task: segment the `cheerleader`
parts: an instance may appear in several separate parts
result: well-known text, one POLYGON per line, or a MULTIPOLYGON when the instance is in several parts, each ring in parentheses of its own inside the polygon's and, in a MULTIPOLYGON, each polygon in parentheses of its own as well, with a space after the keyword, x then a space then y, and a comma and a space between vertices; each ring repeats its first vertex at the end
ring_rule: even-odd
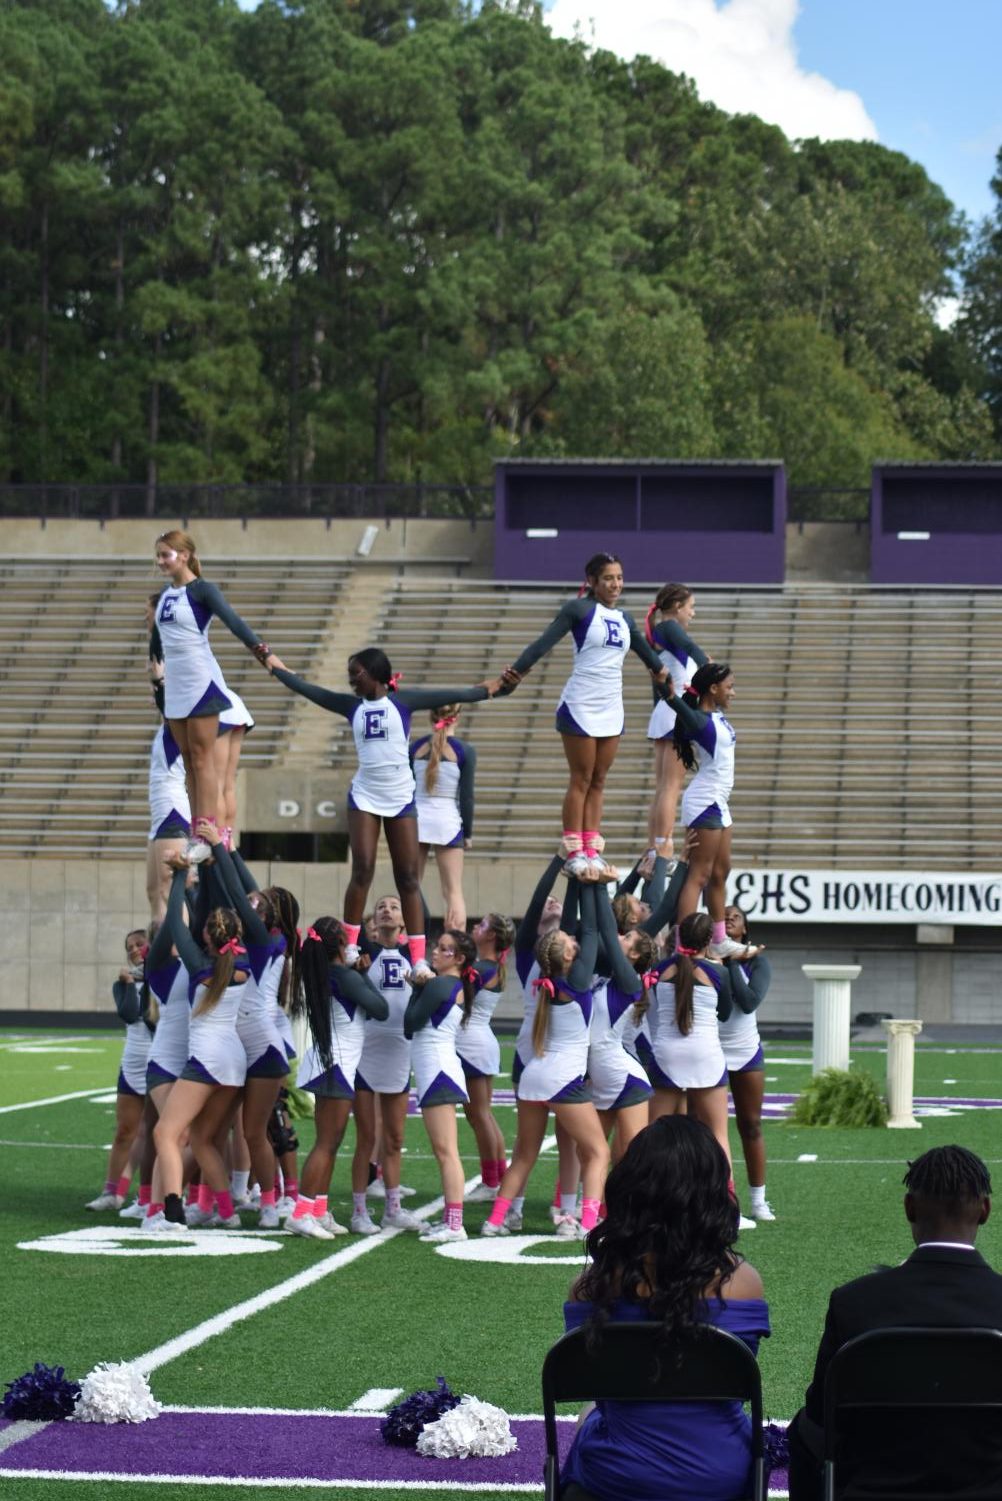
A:
POLYGON ((484 1236, 507 1235, 505 1220, 515 1195, 520 1193, 539 1155, 550 1110, 574 1142, 580 1163, 583 1198, 581 1224, 569 1215, 561 1217, 556 1227, 557 1235, 581 1238, 596 1225, 610 1155, 586 1079, 590 1022, 593 1002, 592 987, 598 944, 594 885, 582 887, 571 877, 569 899, 572 905, 581 898, 581 942, 572 936, 573 918, 565 903, 565 926, 539 939, 535 949, 541 977, 535 982, 537 1002, 532 1034, 533 1054, 526 1062, 517 1084, 517 1138, 511 1163, 503 1179, 489 1217, 480 1230, 484 1236))
POLYGON ((561 736, 571 778, 563 802, 564 847, 568 857, 568 874, 592 880, 602 867, 599 852, 603 845, 600 832, 605 780, 613 762, 624 727, 622 673, 627 651, 635 651, 659 683, 667 681, 668 672, 630 615, 617 607, 624 588, 620 559, 608 553, 598 553, 585 566, 586 583, 583 595, 566 603, 546 631, 520 655, 503 676, 507 687, 512 688, 565 634, 573 634, 574 657, 571 675, 564 687, 556 714, 556 727, 561 736))
POLYGON ((210 911, 203 933, 205 949, 198 944, 182 919, 183 898, 188 866, 183 856, 175 856, 172 863, 175 871, 168 903, 166 926, 186 973, 190 1011, 189 1057, 166 1100, 154 1132, 164 1191, 164 1228, 186 1225, 181 1196, 183 1170, 182 1143, 189 1128, 192 1149, 201 1170, 203 1184, 212 1189, 221 1225, 239 1229, 240 1220, 234 1211, 226 1166, 214 1141, 231 1112, 246 1072, 246 1057, 235 1027, 249 972, 240 921, 232 909, 216 908, 210 911))
POLYGON ((215 863, 225 896, 241 920, 250 973, 237 1017, 237 1033, 247 1057, 247 1069, 241 1105, 241 1128, 250 1158, 250 1169, 261 1190, 258 1227, 271 1230, 279 1226, 276 1189, 276 1161, 268 1130, 290 1064, 283 1037, 275 1017, 282 1012, 277 1000, 285 966, 286 938, 275 929, 275 914, 265 897, 253 906, 219 832, 207 824, 204 835, 213 847, 215 863))
POLYGON ((728 806, 734 780, 735 730, 725 715, 735 693, 733 675, 728 664, 711 662, 699 668, 693 677, 691 690, 682 699, 669 692, 666 700, 676 714, 674 741, 684 765, 697 770, 682 799, 682 819, 690 834, 698 830, 698 839, 690 842, 688 876, 677 906, 680 921, 695 913, 704 895, 712 925, 709 957, 718 959, 745 952, 743 946, 727 938, 724 915, 726 882, 731 868, 732 818, 728 806))
MULTIPOLYGON (((649 845, 642 872, 649 875, 657 856, 672 857, 674 827, 679 797, 685 776, 685 767, 676 752, 673 737, 676 713, 655 689, 655 701, 647 732, 655 750, 655 790, 650 807, 648 823, 649 845)), ((645 628, 647 638, 667 669, 673 693, 680 697, 695 671, 709 661, 707 654, 694 642, 688 632, 695 614, 696 601, 692 591, 682 584, 668 583, 660 590, 646 617, 645 628), (652 615, 659 614, 658 623, 652 625, 652 615)))
POLYGON ((404 1017, 404 1035, 411 1040, 416 1093, 431 1146, 440 1168, 444 1201, 443 1221, 423 1231, 421 1241, 437 1244, 467 1239, 463 1221, 464 1172, 459 1155, 455 1104, 467 1104, 469 1099, 456 1045, 459 1028, 469 1022, 479 976, 473 966, 477 949, 467 934, 458 930, 446 930, 431 951, 432 978, 427 980, 412 972, 412 994, 404 1017))
POLYGON ((507 957, 515 938, 515 928, 510 918, 497 913, 487 913, 473 930, 472 937, 478 954, 474 965, 478 975, 471 1014, 457 1036, 456 1046, 465 1077, 469 1100, 463 1109, 476 1137, 480 1158, 481 1182, 467 1197, 469 1201, 493 1200, 507 1167, 505 1138, 492 1111, 493 1082, 500 1069, 500 1045, 491 1025, 491 1019, 507 983, 507 957))
POLYGON ((649 1007, 648 988, 657 983, 652 968, 658 955, 654 938, 637 927, 620 936, 605 889, 595 891, 599 937, 604 952, 607 974, 594 989, 589 1039, 587 1072, 605 1139, 613 1132, 612 1162, 618 1162, 635 1135, 649 1123, 649 1106, 654 1092, 641 1064, 625 1050, 623 1034, 629 1024, 636 1024, 649 1007))
MULTIPOLYGON (((231 708, 234 702, 208 642, 208 629, 215 615, 262 661, 269 650, 228 604, 218 588, 203 578, 193 539, 183 531, 171 530, 156 538, 155 565, 170 584, 160 594, 155 617, 165 665, 166 716, 184 759, 194 817, 209 819, 218 825, 225 822, 216 746, 221 712, 231 708)), ((189 847, 189 860, 208 859, 206 842, 194 839, 189 847)))
POLYGON ((380 1227, 416 1231, 426 1229, 425 1222, 402 1207, 401 1158, 410 1093, 411 1043, 404 1034, 404 1018, 411 994, 409 953, 400 943, 404 923, 397 895, 379 897, 374 908, 375 941, 366 943, 365 957, 369 960, 368 978, 382 996, 387 1006, 386 1020, 370 1019, 365 1026, 361 1054, 356 1072, 354 1110, 356 1126, 356 1146, 352 1166, 353 1230, 371 1235, 377 1227, 367 1212, 366 1197, 381 1190, 386 1202, 380 1227), (382 1177, 369 1184, 370 1164, 379 1159, 382 1177))
MULTIPOLYGON (((725 961, 734 1004, 730 1016, 720 1026, 719 1031, 748 1177, 750 1197, 749 1213, 754 1220, 772 1221, 776 1217, 766 1199, 766 1153, 761 1124, 764 1089, 764 1055, 755 1015, 771 983, 771 969, 768 958, 759 950, 753 950, 751 959, 732 958, 725 961)), ((731 905, 724 912, 728 936, 740 944, 748 944, 747 918, 739 907, 731 905)))
POLYGON ((410 754, 416 785, 415 797, 419 845, 419 877, 422 881, 429 850, 434 850, 445 908, 444 927, 462 929, 466 928, 466 908, 462 885, 464 851, 472 847, 474 803, 475 748, 448 733, 459 719, 459 704, 453 704, 432 715, 433 732, 411 743, 410 754))
POLYGON ((231 687, 226 689, 232 705, 219 714, 219 727, 215 749, 216 770, 220 788, 220 804, 223 823, 221 831, 227 850, 232 847, 237 811, 236 781, 243 744, 246 736, 254 727, 255 721, 243 700, 231 687))
POLYGON ((328 1196, 332 1174, 351 1111, 366 1018, 386 1021, 388 1004, 364 974, 345 963, 346 938, 342 924, 334 917, 324 916, 308 929, 301 950, 303 988, 312 1041, 300 1064, 297 1085, 315 1095, 316 1140, 303 1168, 299 1197, 286 1226, 293 1234, 325 1240, 349 1232, 328 1210, 328 1196))
POLYGON ((121 1207, 127 1195, 132 1175, 127 1169, 142 1126, 146 1094, 146 1070, 155 1023, 151 1018, 149 989, 144 980, 144 962, 148 947, 146 931, 138 928, 125 936, 127 966, 122 968, 112 990, 116 1011, 126 1027, 126 1038, 118 1076, 116 1102, 116 1131, 109 1155, 107 1178, 102 1192, 85 1206, 88 1210, 99 1211, 121 1207))
POLYGON ((676 951, 658 966, 654 1046, 655 1058, 668 1085, 657 1084, 650 1118, 687 1111, 710 1128, 731 1162, 727 1125, 727 1073, 718 1031, 718 1018, 725 1022, 730 1012, 729 988, 725 986, 720 971, 708 961, 712 922, 705 913, 693 913, 681 920, 676 951))
POLYGON ((407 752, 411 714, 418 709, 435 709, 456 702, 479 702, 496 695, 501 686, 500 678, 466 689, 397 689, 388 658, 378 648, 366 648, 348 659, 348 678, 352 693, 338 693, 316 686, 288 671, 278 657, 270 653, 263 663, 284 685, 332 713, 340 714, 350 722, 360 763, 348 795, 348 828, 353 867, 344 900, 344 925, 348 939, 346 962, 355 963, 367 896, 373 879, 380 824, 384 827, 409 942, 410 954, 415 975, 429 977, 418 869, 418 841, 414 801, 415 781, 407 752))
POLYGON ((191 835, 191 815, 183 761, 180 749, 168 723, 164 721, 154 734, 151 746, 148 783, 150 827, 147 849, 147 893, 152 921, 162 922, 166 912, 167 893, 170 885, 170 872, 167 862, 168 857, 183 850, 191 835))

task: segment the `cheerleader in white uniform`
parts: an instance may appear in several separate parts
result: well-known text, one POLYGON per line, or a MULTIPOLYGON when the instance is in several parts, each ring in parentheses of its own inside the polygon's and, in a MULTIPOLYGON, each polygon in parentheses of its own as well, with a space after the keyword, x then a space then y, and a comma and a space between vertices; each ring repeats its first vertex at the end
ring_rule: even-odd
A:
POLYGON ((710 957, 717 959, 744 953, 744 947, 727 938, 724 918, 726 881, 731 867, 732 819, 728 804, 734 781, 736 732, 726 716, 735 691, 733 675, 728 664, 710 662, 699 669, 693 676, 691 690, 682 699, 669 692, 667 700, 676 713, 675 743, 686 766, 697 771, 682 797, 682 819, 690 835, 687 845, 689 873, 678 903, 679 921, 696 912, 703 896, 712 921, 710 957))
POLYGON ((460 1029, 456 1045, 465 1077, 469 1100, 464 1109, 477 1141, 481 1170, 481 1183, 467 1196, 470 1201, 493 1200, 507 1167, 505 1138, 492 1111, 493 1083, 500 1069, 500 1045, 490 1023, 507 982, 507 957, 515 939, 515 928, 510 918, 501 914, 486 913, 471 934, 478 954, 474 966, 478 975, 472 1010, 465 1026, 460 1029))
MULTIPOLYGON (((672 857, 674 828, 679 798, 685 776, 685 767, 675 749, 673 737, 676 713, 655 689, 655 700, 647 733, 654 745, 655 759, 655 789, 649 810, 648 827, 649 845, 643 872, 649 874, 656 856, 672 857)), ((673 693, 680 697, 696 670, 710 659, 692 638, 689 629, 696 612, 696 598, 688 586, 670 582, 660 590, 646 617, 645 630, 647 638, 668 671, 673 693), (655 613, 660 617, 655 624, 652 619, 655 613)))
MULTIPOLYGON (((194 541, 188 534, 173 529, 157 538, 155 554, 157 568, 170 582, 159 597, 155 618, 165 662, 166 716, 183 756, 189 785, 194 825, 203 817, 220 825, 225 822, 217 760, 217 745, 220 712, 230 708, 233 700, 208 641, 208 629, 215 615, 262 661, 268 654, 268 648, 226 602, 218 587, 202 578, 194 541)), ((198 859, 208 858, 207 846, 196 838, 188 853, 198 859)))
POLYGON ((361 1057, 366 1020, 386 1021, 388 1004, 365 975, 344 962, 346 940, 343 925, 334 917, 324 916, 308 928, 301 950, 303 985, 312 1042, 300 1062, 297 1085, 316 1096, 316 1141, 304 1164, 299 1197, 287 1227, 292 1233, 325 1240, 348 1232, 328 1211, 328 1195, 336 1157, 352 1110, 358 1062, 361 1057))
POLYGON ((237 1032, 247 1058, 247 1070, 241 1104, 241 1120, 254 1180, 261 1186, 259 1229, 275 1229, 279 1224, 276 1188, 276 1160, 268 1129, 289 1067, 284 1039, 275 1019, 283 1013, 278 1001, 286 954, 286 937, 276 930, 273 910, 265 897, 253 906, 235 865, 218 832, 209 827, 206 837, 213 846, 216 872, 221 880, 223 898, 237 913, 242 923, 250 973, 237 1019, 237 1032))
POLYGON ((146 1069, 155 1023, 151 1020, 149 991, 144 982, 144 960, 148 949, 145 929, 136 929, 125 936, 126 964, 112 988, 116 1010, 127 1031, 118 1075, 116 1105, 116 1131, 109 1154, 106 1182, 100 1195, 84 1207, 96 1211, 121 1207, 131 1182, 131 1171, 126 1171, 142 1125, 146 1094, 146 1069))
POLYGON ((707 959, 712 923, 705 913, 695 913, 681 920, 677 950, 658 966, 654 1047, 657 1062, 670 1087, 656 1086, 650 1118, 686 1111, 708 1126, 731 1161, 727 1125, 727 1072, 718 1032, 718 1018, 725 1021, 730 1012, 729 987, 724 987, 720 971, 707 959))
MULTIPOLYGON (((748 1176, 750 1200, 749 1213, 756 1220, 772 1221, 776 1218, 766 1199, 766 1152, 761 1123, 764 1091, 764 1055, 757 1022, 757 1011, 768 990, 771 980, 771 966, 765 954, 759 948, 749 960, 733 958, 725 962, 733 1001, 732 1013, 720 1026, 719 1032, 748 1176)), ((748 930, 746 916, 739 907, 732 905, 725 910, 728 936, 739 943, 748 944, 748 930)))
POLYGON ((447 705, 438 716, 432 715, 433 733, 413 742, 410 751, 415 780, 419 847, 419 876, 422 881, 429 851, 433 849, 439 874, 445 911, 445 927, 466 929, 466 907, 462 886, 464 851, 472 847, 476 753, 474 747, 449 734, 459 719, 459 705, 447 705))
POLYGON ((155 613, 160 601, 160 593, 149 595, 146 613, 146 625, 150 633, 149 666, 151 692, 160 722, 151 744, 148 789, 151 821, 147 854, 147 894, 150 906, 151 921, 163 922, 170 883, 170 872, 166 864, 167 856, 184 849, 191 835, 191 812, 183 759, 178 745, 165 718, 164 666, 159 632, 155 624, 155 613))
POLYGON ((620 936, 604 887, 596 889, 598 929, 603 951, 599 966, 601 979, 594 989, 588 1053, 588 1075, 602 1128, 607 1139, 613 1133, 612 1162, 619 1161, 631 1141, 649 1122, 649 1107, 653 1091, 645 1070, 624 1046, 624 1032, 649 1010, 648 990, 657 983, 652 968, 658 955, 655 939, 637 927, 620 936))
POLYGON ((348 795, 348 827, 353 866, 344 901, 344 924, 348 939, 347 960, 356 960, 365 906, 374 873, 380 825, 384 826, 416 974, 430 974, 425 957, 426 942, 418 869, 418 843, 414 800, 415 782, 408 755, 410 721, 414 710, 439 708, 453 702, 479 702, 495 695, 501 687, 500 678, 468 689, 398 689, 387 656, 378 648, 366 648, 348 659, 348 677, 351 693, 334 693, 295 676, 271 653, 264 664, 284 685, 322 707, 349 720, 360 763, 348 795))
POLYGON ((215 752, 217 773, 219 779, 223 824, 221 831, 227 850, 232 847, 237 810, 236 779, 245 736, 254 728, 255 721, 242 698, 228 685, 227 694, 231 701, 230 708, 221 711, 215 752))
POLYGON ((581 1224, 567 1217, 557 1224, 557 1234, 580 1236, 595 1227, 610 1156, 586 1078, 594 973, 598 944, 594 885, 579 887, 573 877, 569 883, 569 902, 581 897, 581 941, 571 935, 575 924, 565 903, 565 926, 540 939, 535 949, 541 976, 535 983, 537 1002, 532 1036, 533 1054, 525 1063, 517 1085, 517 1138, 511 1163, 503 1179, 489 1217, 480 1230, 485 1236, 508 1234, 505 1219, 516 1194, 520 1194, 537 1159, 551 1110, 575 1143, 580 1164, 583 1195, 581 1224))
POLYGON ((458 930, 446 930, 431 950, 432 979, 424 980, 412 974, 412 993, 405 1016, 404 1032, 412 1041, 412 1057, 417 1098, 431 1146, 440 1168, 445 1208, 441 1224, 428 1227, 420 1239, 436 1244, 467 1239, 463 1219, 464 1174, 458 1148, 456 1104, 469 1101, 462 1067, 457 1051, 457 1034, 471 1014, 478 977, 473 965, 477 951, 468 935, 458 930))
POLYGON ((513 686, 567 633, 573 634, 574 660, 571 675, 563 690, 555 719, 571 774, 563 805, 564 848, 569 858, 568 874, 593 879, 601 865, 599 854, 602 844, 600 829, 606 777, 614 759, 624 727, 622 673, 627 651, 634 651, 659 683, 667 680, 668 672, 630 615, 617 607, 624 588, 621 561, 609 553, 599 553, 585 565, 586 584, 583 595, 566 603, 546 631, 503 674, 507 686, 513 686))
POLYGON ((204 950, 182 920, 183 896, 188 866, 182 855, 173 857, 174 873, 165 924, 187 974, 189 1006, 189 1058, 167 1099, 154 1132, 163 1182, 165 1225, 186 1225, 180 1195, 183 1174, 182 1141, 189 1128, 192 1149, 201 1169, 203 1183, 212 1189, 221 1223, 228 1228, 239 1228, 239 1218, 234 1212, 227 1169, 214 1140, 232 1109, 246 1072, 246 1056, 236 1031, 237 1016, 250 972, 237 913, 225 907, 211 910, 203 932, 204 950))
POLYGON ((403 923, 399 898, 394 895, 379 897, 374 910, 376 941, 365 943, 365 955, 369 961, 368 978, 385 1000, 388 1014, 385 1020, 370 1019, 365 1026, 361 1056, 358 1064, 353 1108, 356 1124, 356 1145, 352 1168, 353 1218, 362 1233, 373 1233, 363 1221, 375 1227, 366 1209, 367 1193, 375 1192, 375 1184, 370 1184, 370 1165, 378 1160, 382 1171, 381 1188, 386 1200, 381 1227, 417 1231, 425 1228, 424 1222, 402 1207, 401 1163, 411 1078, 411 1042, 404 1034, 404 1019, 411 994, 409 954, 406 945, 400 945, 403 923))

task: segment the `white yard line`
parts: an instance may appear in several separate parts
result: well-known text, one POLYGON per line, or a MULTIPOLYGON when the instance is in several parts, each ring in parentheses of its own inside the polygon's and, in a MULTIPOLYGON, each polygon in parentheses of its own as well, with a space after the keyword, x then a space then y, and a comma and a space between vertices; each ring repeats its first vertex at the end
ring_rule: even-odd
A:
POLYGON ((12 1423, 10 1427, 0 1432, 0 1453, 21 1442, 38 1435, 49 1426, 49 1421, 38 1421, 20 1420, 12 1423))
POLYGON ((391 1492, 431 1492, 467 1495, 485 1493, 520 1493, 541 1495, 541 1484, 451 1481, 364 1480, 355 1478, 329 1479, 278 1476, 270 1477, 243 1476, 151 1474, 3 1468, 0 1472, 0 1478, 87 1482, 203 1486, 249 1489, 332 1490, 342 1489, 391 1492))
POLYGON ((99 1144, 70 1143, 58 1142, 0 1139, 0 1147, 25 1148, 42 1148, 72 1150, 96 1151, 103 1152, 109 1149, 99 1144))
MULTIPOLYGON (((186 1332, 140 1356, 132 1363, 142 1372, 147 1375, 194 1349, 240 1322, 285 1300, 399 1236, 410 1232, 391 1230, 376 1236, 369 1236, 347 1246, 280 1283, 202 1322, 186 1332)), ((421 1219, 428 1219, 444 1206, 444 1199, 439 1197, 415 1212, 421 1219)), ((479 1183, 479 1174, 464 1185, 464 1193, 479 1183)))
POLYGON ((107 1085, 101 1088, 77 1091, 53 1097, 49 1097, 0 1107, 0 1114, 4 1114, 81 1099, 97 1097, 108 1093, 107 1085))
POLYGON ((385 1388, 374 1387, 369 1389, 360 1397, 350 1404, 348 1412, 362 1414, 382 1414, 395 1399, 403 1395, 403 1387, 385 1388))

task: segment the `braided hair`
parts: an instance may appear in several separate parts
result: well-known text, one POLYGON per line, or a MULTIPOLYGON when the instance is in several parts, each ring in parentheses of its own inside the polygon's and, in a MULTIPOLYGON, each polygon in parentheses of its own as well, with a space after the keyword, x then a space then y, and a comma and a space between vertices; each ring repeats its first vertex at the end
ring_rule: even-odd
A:
POLYGON ((457 703, 443 706, 431 714, 435 726, 429 741, 429 752, 425 764, 425 788, 428 793, 433 793, 437 784, 439 768, 448 739, 450 729, 459 715, 460 707, 457 703))
MULTIPOLYGON (((683 701, 691 707, 698 707, 701 700, 711 687, 723 681, 731 675, 731 667, 728 663, 708 662, 696 670, 689 687, 683 694, 683 701)), ((684 730, 680 721, 677 717, 673 733, 674 750, 687 769, 695 769, 696 761, 691 742, 684 730)))
POLYGON ((497 972, 497 990, 504 991, 507 981, 507 967, 504 956, 512 947, 515 941, 516 933, 515 925, 511 918, 503 914, 488 911, 483 920, 487 925, 498 951, 497 972))
POLYGON ((302 1014, 303 1007, 299 931, 300 909, 297 899, 285 888, 274 886, 260 891, 260 898, 271 908, 272 922, 267 926, 278 930, 286 940, 285 960, 278 993, 278 1002, 285 1012, 297 1015, 302 1014))
POLYGON ((303 941, 300 956, 302 983, 306 1014, 313 1042, 324 1072, 329 1072, 334 1066, 334 1041, 331 1010, 331 966, 342 960, 346 937, 342 924, 334 916, 322 916, 309 929, 303 941))
POLYGON ((930 1149, 909 1165, 903 1181, 908 1192, 919 1198, 934 1200, 956 1208, 969 1207, 992 1193, 990 1174, 984 1162, 972 1152, 958 1145, 947 1145, 930 1149))

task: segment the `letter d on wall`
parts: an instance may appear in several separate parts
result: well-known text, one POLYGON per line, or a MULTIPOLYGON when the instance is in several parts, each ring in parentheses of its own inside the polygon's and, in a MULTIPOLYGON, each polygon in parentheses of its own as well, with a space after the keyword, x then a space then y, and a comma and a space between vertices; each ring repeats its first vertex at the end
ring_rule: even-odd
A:
POLYGON ((300 812, 300 805, 297 801, 290 799, 280 799, 278 803, 278 816, 282 818, 295 818, 299 816, 300 812))

